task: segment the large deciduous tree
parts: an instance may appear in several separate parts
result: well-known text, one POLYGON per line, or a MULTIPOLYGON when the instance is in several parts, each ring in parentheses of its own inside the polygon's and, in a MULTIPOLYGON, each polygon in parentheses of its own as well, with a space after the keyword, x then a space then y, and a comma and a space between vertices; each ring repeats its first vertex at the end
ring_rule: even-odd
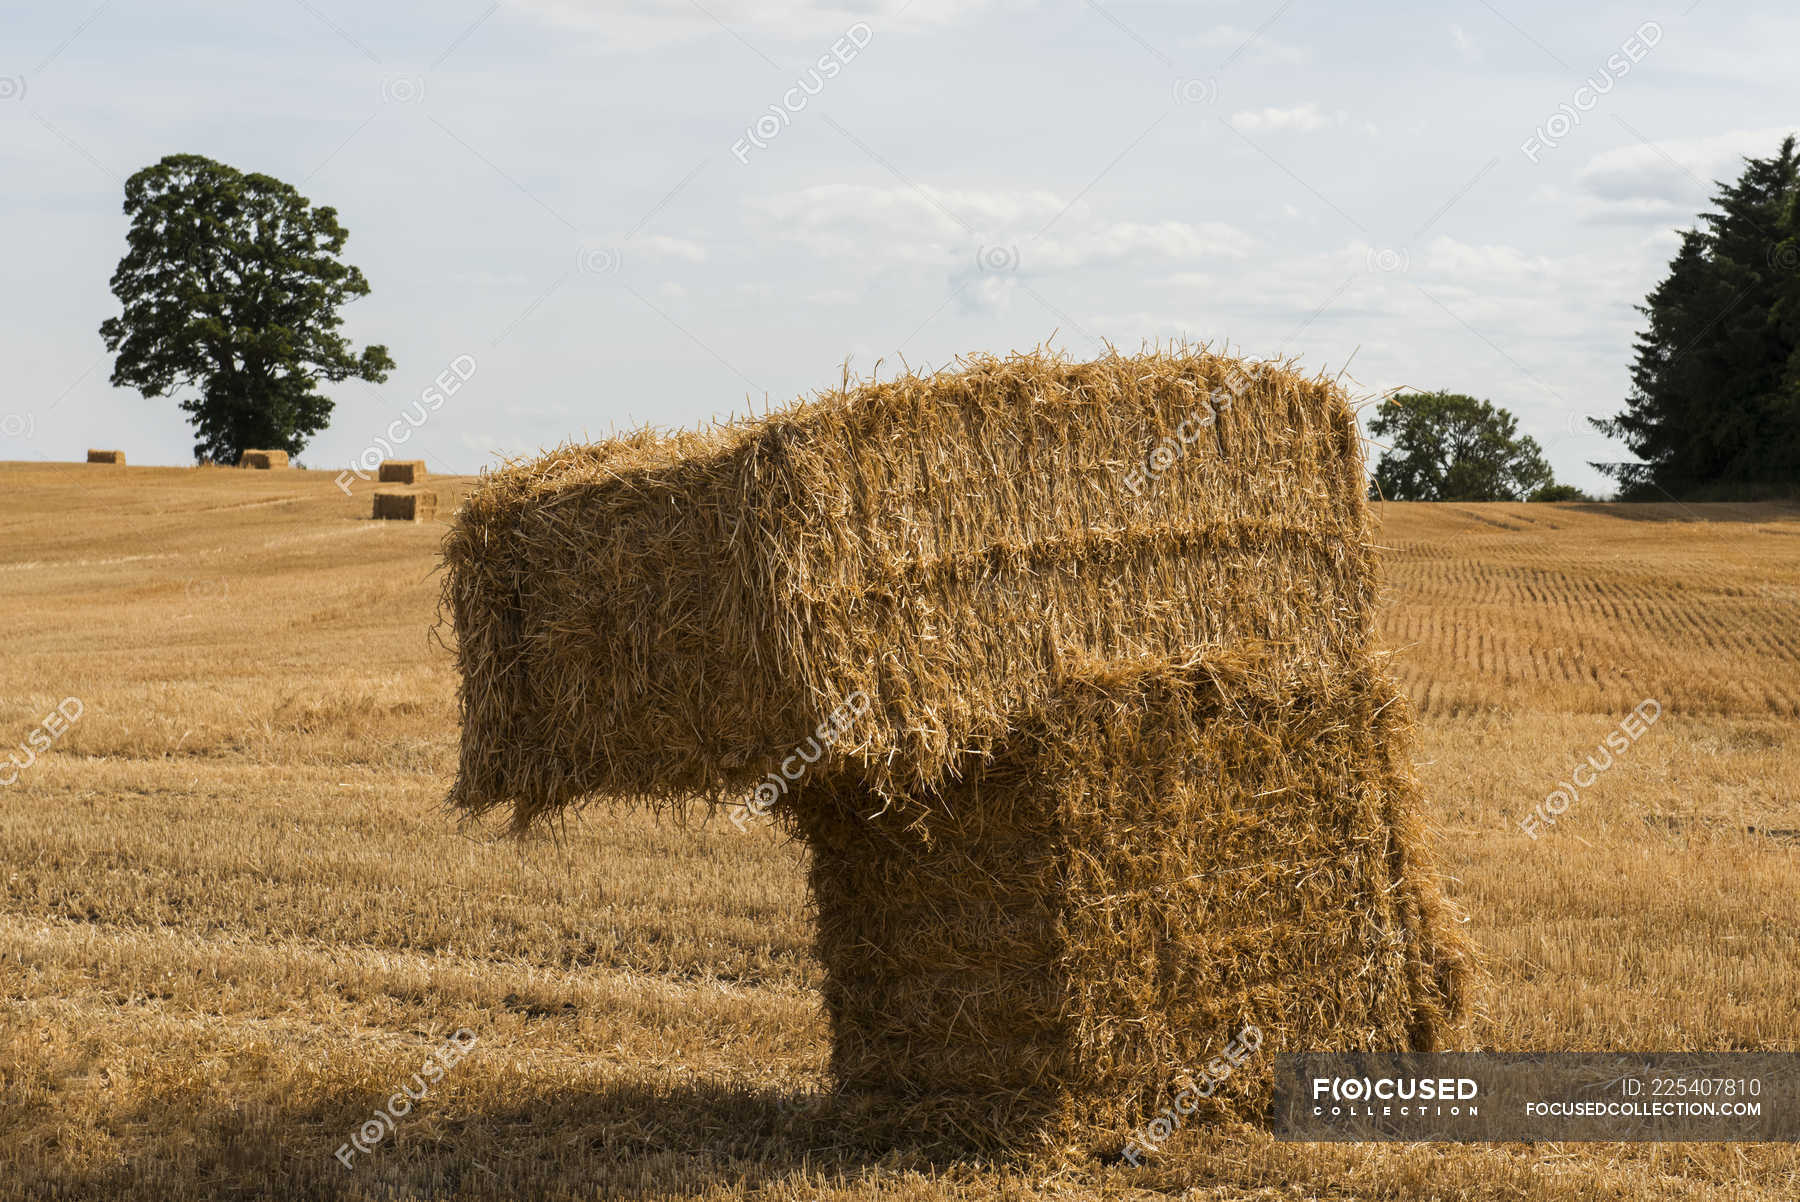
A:
POLYGON ((195 458, 234 464, 245 448, 280 449, 295 455, 328 421, 334 404, 317 385, 356 377, 380 383, 395 366, 385 347, 373 344, 356 353, 340 333, 341 306, 371 291, 362 273, 339 259, 348 235, 330 206, 314 206, 292 186, 267 175, 243 172, 199 155, 172 155, 133 174, 125 185, 124 213, 131 219, 127 249, 110 283, 124 311, 99 327, 107 348, 116 354, 112 383, 156 398, 190 386, 196 393, 180 402, 196 429, 195 458))
POLYGON ((1518 433, 1516 419, 1508 411, 1464 394, 1432 392, 1398 395, 1382 407, 1370 423, 1370 434, 1392 442, 1377 464, 1372 493, 1396 501, 1515 501, 1536 499, 1555 482, 1536 439, 1518 433))
POLYGON ((1649 325, 1639 336, 1626 409, 1610 419, 1593 419, 1594 426, 1625 443, 1638 462, 1594 464, 1620 482, 1624 499, 1731 497, 1790 492, 1800 481, 1800 158, 1790 135, 1773 158, 1749 160, 1736 183, 1720 185, 1713 201, 1717 211, 1701 214, 1700 228, 1685 231, 1668 273, 1639 308, 1649 325))

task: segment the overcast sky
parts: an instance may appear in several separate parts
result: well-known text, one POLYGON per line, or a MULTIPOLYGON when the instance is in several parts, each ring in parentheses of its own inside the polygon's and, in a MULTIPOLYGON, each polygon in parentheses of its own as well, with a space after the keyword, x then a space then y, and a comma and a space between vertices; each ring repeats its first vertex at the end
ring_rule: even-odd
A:
POLYGON ((1621 457, 1579 418, 1616 411, 1624 395, 1639 304, 1718 178, 1800 125, 1800 18, 1788 4, 1680 0, 1667 7, 1512 0, 1401 3, 876 0, 838 5, 798 0, 519 0, 12 3, 0 18, 1 341, 10 377, 0 401, 0 459, 77 459, 88 445, 124 447, 132 463, 190 463, 193 437, 174 401, 112 388, 97 325, 118 310, 107 281, 123 250, 122 181, 166 153, 197 153, 282 178, 338 212, 374 292, 345 310, 354 343, 384 342, 399 365, 385 385, 334 385, 335 419, 302 456, 313 467, 351 462, 460 355, 474 360, 474 377, 415 434, 406 451, 447 472, 633 424, 686 425, 795 398, 855 373, 944 365, 961 352, 1025 349, 1051 338, 1073 355, 1181 336, 1346 376, 1362 395, 1403 386, 1470 392, 1513 410, 1544 445, 1561 480, 1598 485, 1585 460, 1621 457))

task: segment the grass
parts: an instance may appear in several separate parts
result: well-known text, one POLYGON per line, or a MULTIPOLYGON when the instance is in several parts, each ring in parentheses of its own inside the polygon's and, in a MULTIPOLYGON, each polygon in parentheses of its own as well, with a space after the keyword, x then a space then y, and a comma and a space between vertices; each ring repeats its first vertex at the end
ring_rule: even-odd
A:
MULTIPOLYGON (((551 838, 518 845, 458 827, 440 808, 456 749, 450 660, 430 639, 440 523, 370 522, 367 484, 347 499, 324 473, 1 464, 0 762, 64 696, 83 700, 80 721, 0 795, 0 1197, 560 1197, 879 1198, 1790 1199, 1800 1195, 1800 1155, 1791 1146, 1567 1144, 1437 1147, 1278 1144, 1254 1132, 1185 1129, 1153 1165, 975 1164, 859 1147, 818 1092, 827 1052, 799 851, 761 827, 743 835, 725 820, 689 827, 592 811, 551 838), (375 1148, 347 1170, 332 1155, 460 1027, 478 1043, 375 1148)), ((1488 965, 1471 1045, 1507 1049, 1800 1050, 1800 509, 1775 505, 1601 506, 1387 506, 1384 631, 1418 707, 1439 852, 1488 965), (1663 703, 1665 716, 1535 843, 1516 824, 1644 697, 1663 703)), ((448 513, 467 480, 431 479, 448 513)))

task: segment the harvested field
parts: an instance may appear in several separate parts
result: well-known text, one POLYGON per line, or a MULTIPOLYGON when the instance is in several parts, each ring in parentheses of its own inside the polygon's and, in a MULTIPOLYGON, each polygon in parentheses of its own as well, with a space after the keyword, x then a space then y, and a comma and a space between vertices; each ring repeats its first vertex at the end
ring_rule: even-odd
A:
MULTIPOLYGON (((800 850, 773 830, 592 812, 528 847, 458 832, 439 804, 457 760, 453 662, 429 641, 441 525, 368 521, 367 501, 343 496, 328 473, 3 464, 0 617, 7 631, 0 747, 13 748, 50 707, 75 695, 83 713, 53 751, 0 790, 0 1197, 250 1197, 273 1182, 312 1197, 1122 1198, 1790 1199, 1800 1194, 1800 1151, 1776 1145, 1309 1146, 1190 1126, 1145 1168, 1025 1162, 1002 1168, 866 1149, 830 1101, 819 1096, 830 1052, 800 850), (347 1170, 332 1155, 450 1034, 466 1026, 478 1042, 378 1148, 347 1170)), ((1471 1040, 1498 1049, 1800 1049, 1800 871, 1800 751, 1793 696, 1800 663, 1800 510, 1771 506, 1378 506, 1384 587, 1378 623, 1420 716, 1420 770, 1440 858, 1488 968, 1471 1040), (1553 831, 1533 843, 1516 823, 1630 706, 1657 697, 1666 714, 1553 831)), ((439 477, 430 486, 452 508, 470 482, 439 477)))

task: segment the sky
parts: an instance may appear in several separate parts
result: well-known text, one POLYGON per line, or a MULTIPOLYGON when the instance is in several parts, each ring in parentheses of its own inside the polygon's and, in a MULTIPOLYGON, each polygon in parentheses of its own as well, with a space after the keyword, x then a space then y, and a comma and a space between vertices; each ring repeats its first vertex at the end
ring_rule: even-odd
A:
POLYGON ((386 382, 327 385, 337 410, 300 458, 314 468, 355 462, 452 367, 467 377, 397 452, 449 473, 647 423, 679 427, 770 408, 857 377, 951 366, 958 355, 1056 346, 1075 358, 1181 338, 1340 377, 1359 399, 1406 388, 1467 392, 1513 411, 1566 483, 1605 487, 1587 462, 1628 457, 1584 422, 1622 407, 1642 303, 1720 179, 1800 126, 1800 14, 1787 4, 1680 0, 1666 7, 1517 0, 1336 4, 1320 0, 850 0, 523 0, 8 3, 0 13, 0 343, 11 377, 0 397, 0 459, 79 460, 88 446, 122 447, 133 464, 191 463, 194 437, 175 401, 113 387, 98 325, 119 310, 107 282, 124 249, 123 180, 168 153, 196 153, 281 178, 337 212, 373 292, 343 310, 352 345, 385 344, 398 365, 386 382))

